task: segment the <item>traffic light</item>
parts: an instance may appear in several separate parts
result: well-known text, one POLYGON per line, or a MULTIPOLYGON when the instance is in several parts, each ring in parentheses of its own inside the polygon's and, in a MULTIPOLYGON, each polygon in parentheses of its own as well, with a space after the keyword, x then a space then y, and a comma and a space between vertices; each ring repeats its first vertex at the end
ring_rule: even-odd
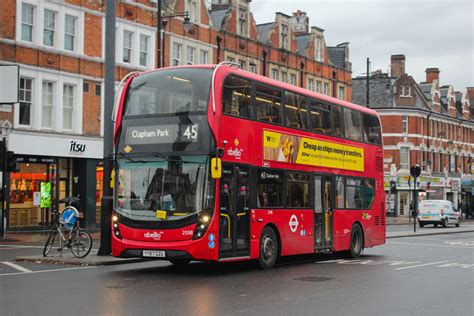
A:
POLYGON ((15 161, 14 156, 14 152, 12 151, 7 151, 7 156, 6 154, 7 162, 7 172, 19 172, 19 164, 15 161))

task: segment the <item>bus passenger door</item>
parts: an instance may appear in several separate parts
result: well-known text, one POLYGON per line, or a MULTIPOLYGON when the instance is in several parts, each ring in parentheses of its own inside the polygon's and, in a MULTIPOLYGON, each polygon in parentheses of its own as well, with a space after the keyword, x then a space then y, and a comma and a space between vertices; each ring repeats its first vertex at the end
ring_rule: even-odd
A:
POLYGON ((314 219, 315 225, 314 230, 315 246, 315 250, 322 249, 332 248, 333 244, 333 196, 334 192, 333 187, 333 177, 324 175, 315 175, 314 178, 315 201, 314 208, 314 219))
POLYGON ((245 256, 249 254, 249 236, 250 232, 249 225, 250 225, 249 218, 250 213, 249 200, 249 170, 247 167, 224 164, 222 178, 221 177, 220 200, 219 239, 219 247, 220 257, 224 258, 241 256, 245 256))

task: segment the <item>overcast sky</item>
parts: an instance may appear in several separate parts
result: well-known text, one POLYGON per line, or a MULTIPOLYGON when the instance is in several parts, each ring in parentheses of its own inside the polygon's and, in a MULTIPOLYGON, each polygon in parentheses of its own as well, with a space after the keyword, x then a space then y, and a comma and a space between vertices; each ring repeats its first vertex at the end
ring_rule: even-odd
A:
POLYGON ((458 92, 469 86, 474 86, 474 0, 272 0, 252 0, 251 9, 257 24, 275 21, 275 12, 281 12, 291 16, 298 9, 307 13, 311 26, 317 26, 325 30, 326 45, 333 46, 343 42, 349 42, 350 56, 354 77, 366 72, 366 57, 371 58, 371 71, 381 69, 385 72, 389 70, 390 56, 394 54, 404 54, 406 58, 406 72, 414 77, 417 82, 426 81, 425 69, 433 67, 440 68, 440 85, 452 84, 458 92))

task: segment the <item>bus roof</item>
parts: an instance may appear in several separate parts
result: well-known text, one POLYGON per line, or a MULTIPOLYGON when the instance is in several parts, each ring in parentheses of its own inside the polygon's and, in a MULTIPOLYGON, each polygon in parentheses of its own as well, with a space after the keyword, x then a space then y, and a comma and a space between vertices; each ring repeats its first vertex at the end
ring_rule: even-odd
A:
MULTIPOLYGON (((339 105, 372 115, 377 116, 377 112, 375 110, 359 105, 346 101, 322 94, 296 86, 276 80, 257 74, 237 68, 232 67, 229 66, 221 69, 227 69, 228 72, 231 72, 242 76, 251 79, 287 90, 313 97, 331 104, 335 104, 339 105)), ((188 65, 168 67, 146 71, 141 74, 143 74, 163 70, 167 70, 175 68, 205 68, 212 69, 216 67, 216 64, 203 64, 201 65, 188 65)))

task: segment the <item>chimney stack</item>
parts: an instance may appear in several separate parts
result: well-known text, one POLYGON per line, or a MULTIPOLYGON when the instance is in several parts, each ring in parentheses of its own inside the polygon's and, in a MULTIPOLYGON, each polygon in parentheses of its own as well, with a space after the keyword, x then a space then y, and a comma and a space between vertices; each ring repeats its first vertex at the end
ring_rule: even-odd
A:
POLYGON ((426 74, 426 81, 427 83, 431 83, 435 80, 437 80, 439 84, 439 74, 440 72, 438 68, 428 68, 425 70, 426 74))
POLYGON ((296 36, 306 34, 309 32, 309 18, 306 13, 307 12, 302 12, 301 10, 297 10, 297 12, 293 12, 292 16, 290 19, 290 25, 292 29, 293 34, 296 36))
POLYGON ((392 55, 391 58, 391 76, 395 78, 399 78, 401 76, 405 74, 405 55, 401 54, 396 54, 398 55, 392 55))

